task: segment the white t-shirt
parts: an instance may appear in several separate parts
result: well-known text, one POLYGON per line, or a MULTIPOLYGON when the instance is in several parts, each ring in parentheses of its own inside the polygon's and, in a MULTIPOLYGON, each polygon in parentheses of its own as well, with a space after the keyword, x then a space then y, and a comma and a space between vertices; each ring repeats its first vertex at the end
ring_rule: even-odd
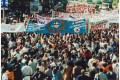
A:
POLYGON ((25 76, 28 76, 32 74, 33 72, 31 67, 29 66, 23 66, 21 70, 22 70, 22 74, 25 76))
POLYGON ((21 55, 18 53, 16 53, 15 57, 16 55, 18 61, 19 60, 21 59, 21 55))
POLYGON ((52 67, 56 66, 57 65, 53 62, 49 65, 52 67))
POLYGON ((9 44, 9 48, 13 47, 14 45, 12 41, 9 41, 8 46, 9 44))
POLYGON ((8 77, 6 73, 3 73, 2 78, 2 80, 8 80, 8 77))
POLYGON ((113 53, 113 57, 111 54, 112 62, 115 60, 118 61, 120 59, 115 55, 113 53))
POLYGON ((73 43, 74 47, 77 49, 79 49, 79 47, 78 43, 73 43))
POLYGON ((98 53, 106 53, 108 51, 104 49, 99 49, 98 53))
POLYGON ((26 52, 28 52, 29 49, 25 47, 24 46, 20 52, 20 56, 21 55, 26 52))

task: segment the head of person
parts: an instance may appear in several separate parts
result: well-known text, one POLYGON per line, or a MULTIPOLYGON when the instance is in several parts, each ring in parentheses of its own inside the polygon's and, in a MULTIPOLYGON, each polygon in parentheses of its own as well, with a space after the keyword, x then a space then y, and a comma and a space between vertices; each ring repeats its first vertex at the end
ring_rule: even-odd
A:
POLYGON ((111 67, 108 68, 110 69, 108 70, 113 71, 113 68, 111 67))
POLYGON ((39 68, 36 68, 37 73, 39 70, 39 68))
POLYGON ((2 73, 5 73, 7 69, 5 67, 2 69, 2 73))
POLYGON ((77 61, 73 64, 76 66, 78 66, 78 61, 77 61))
POLYGON ((33 62, 33 58, 29 59, 32 61, 30 62, 33 62))
POLYGON ((67 64, 67 66, 73 67, 74 65, 72 61, 68 61, 67 64))
POLYGON ((91 57, 95 59, 95 55, 91 55, 93 56, 91 57))
POLYGON ((101 68, 100 67, 99 72, 103 72, 103 69, 101 68))
POLYGON ((98 65, 95 63, 93 63, 93 66, 96 67, 98 65))
POLYGON ((8 66, 8 71, 11 72, 13 71, 13 67, 11 65, 9 68, 8 66))
POLYGON ((102 58, 102 61, 106 62, 106 59, 104 58, 102 58))
POLYGON ((53 74, 56 74, 57 70, 55 66, 53 69, 53 74))
POLYGON ((115 60, 113 60, 114 65, 116 63, 118 62, 115 60))
POLYGON ((28 61, 27 62, 26 60, 25 65, 28 65, 28 61))

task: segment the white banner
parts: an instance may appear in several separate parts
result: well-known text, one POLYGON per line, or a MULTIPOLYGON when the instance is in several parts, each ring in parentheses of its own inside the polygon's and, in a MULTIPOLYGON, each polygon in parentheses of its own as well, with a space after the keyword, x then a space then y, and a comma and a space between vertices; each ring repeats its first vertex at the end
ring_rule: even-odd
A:
POLYGON ((1 32, 25 32, 26 28, 25 30, 24 23, 20 23, 12 24, 8 24, 2 23, 1 26, 1 32))

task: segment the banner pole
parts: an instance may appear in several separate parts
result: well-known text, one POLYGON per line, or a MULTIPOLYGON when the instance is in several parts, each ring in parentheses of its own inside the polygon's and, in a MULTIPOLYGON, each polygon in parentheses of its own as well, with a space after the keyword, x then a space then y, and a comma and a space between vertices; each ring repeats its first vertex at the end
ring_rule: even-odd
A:
POLYGON ((3 8, 3 21, 5 17, 5 8, 3 8))

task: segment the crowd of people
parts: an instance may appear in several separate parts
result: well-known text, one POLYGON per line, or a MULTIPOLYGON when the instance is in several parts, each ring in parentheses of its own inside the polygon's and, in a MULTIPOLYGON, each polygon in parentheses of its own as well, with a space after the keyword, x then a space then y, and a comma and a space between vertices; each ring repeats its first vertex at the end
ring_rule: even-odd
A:
POLYGON ((47 34, 27 33, 23 32, 19 33, 1 33, 1 62, 2 76, 2 80, 119 80, 119 30, 119 26, 115 24, 110 24, 109 29, 101 30, 91 30, 90 33, 86 34, 59 34, 61 33, 55 34, 47 34))

